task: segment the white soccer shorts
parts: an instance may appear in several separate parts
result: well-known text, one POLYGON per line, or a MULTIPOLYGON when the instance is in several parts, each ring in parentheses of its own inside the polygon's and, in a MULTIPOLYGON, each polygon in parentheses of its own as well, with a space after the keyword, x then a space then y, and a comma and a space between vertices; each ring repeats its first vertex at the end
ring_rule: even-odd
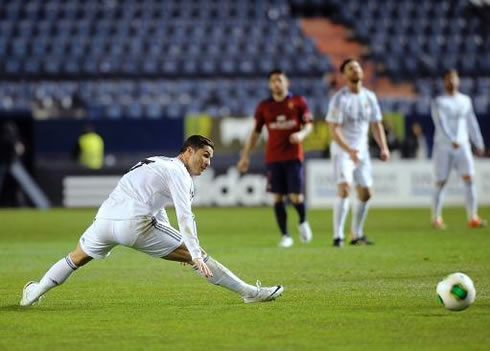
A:
POLYGON ((354 181, 355 185, 369 188, 373 186, 372 167, 369 152, 367 151, 360 154, 360 162, 357 166, 346 152, 333 155, 334 176, 337 184, 346 183, 350 184, 354 181))
POLYGON ((83 251, 93 258, 105 258, 109 255, 112 248, 118 245, 127 246, 157 258, 165 257, 183 244, 182 235, 168 223, 158 221, 153 217, 139 217, 141 218, 124 220, 96 219, 82 235, 80 239, 80 244, 83 251))
POLYGON ((454 167, 461 177, 467 175, 474 176, 474 163, 470 144, 464 144, 455 149, 447 145, 435 145, 433 153, 434 173, 437 181, 446 181, 449 177, 451 171, 454 167))

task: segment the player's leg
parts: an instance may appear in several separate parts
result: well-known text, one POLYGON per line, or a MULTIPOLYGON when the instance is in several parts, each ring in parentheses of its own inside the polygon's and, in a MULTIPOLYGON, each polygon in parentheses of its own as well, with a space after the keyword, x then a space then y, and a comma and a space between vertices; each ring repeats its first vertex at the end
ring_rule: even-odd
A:
POLYGON ((442 147, 438 147, 436 146, 433 153, 435 182, 432 205, 432 224, 435 229, 445 229, 446 227, 442 217, 442 212, 444 193, 445 186, 452 166, 452 151, 442 147))
POLYGON ((364 230, 363 230, 365 219, 366 219, 369 207, 369 201, 372 196, 372 184, 373 184, 371 163, 369 153, 365 152, 361 158, 359 165, 354 169, 354 180, 356 184, 357 194, 357 198, 353 207, 351 232, 352 236, 351 245, 369 245, 373 244, 364 234, 364 230))
POLYGON ((287 248, 292 246, 294 242, 292 238, 289 233, 287 226, 287 210, 284 195, 277 193, 273 193, 274 203, 274 212, 277 223, 279 227, 281 235, 281 239, 279 243, 279 247, 287 248))
POLYGON ((162 257, 163 259, 181 262, 191 265, 196 271, 198 273, 209 282, 215 285, 222 286, 232 291, 237 293, 241 296, 253 295, 256 291, 256 287, 246 283, 239 278, 228 269, 203 251, 203 260, 211 271, 213 275, 209 277, 206 277, 198 271, 196 267, 193 265, 191 256, 184 244, 183 244, 166 256, 162 257))
POLYGON ((354 167, 353 162, 349 159, 340 155, 333 156, 334 175, 337 185, 337 194, 334 205, 333 214, 333 245, 337 247, 343 246, 344 238, 344 231, 345 221, 348 213, 349 207, 350 184, 352 183, 352 174, 354 167))
POLYGON ((115 244, 107 240, 111 232, 110 227, 110 221, 105 221, 97 220, 89 227, 81 237, 74 250, 54 264, 44 275, 39 282, 31 281, 25 285, 20 305, 25 306, 31 305, 38 301, 43 295, 51 289, 60 285, 68 279, 75 270, 89 262, 94 258, 103 258, 107 256, 112 248, 115 244))
POLYGON ((299 226, 300 240, 306 243, 311 241, 313 235, 309 224, 306 218, 306 207, 303 193, 304 181, 303 163, 299 161, 289 161, 287 167, 287 176, 288 198, 295 208, 299 219, 299 226))
POLYGON ((462 146, 456 157, 456 167, 464 182, 465 194, 465 205, 467 214, 468 226, 471 228, 478 228, 487 226, 487 222, 478 216, 478 212, 476 188, 474 182, 474 164, 469 145, 466 147, 462 146))
POLYGON ((357 194, 357 198, 353 206, 352 221, 351 231, 352 239, 350 243, 352 245, 372 245, 373 243, 365 236, 364 231, 364 223, 366 219, 369 207, 369 201, 372 196, 372 191, 370 187, 356 186, 357 194))
POLYGON ((202 251, 204 261, 213 274, 209 278, 200 273, 193 264, 191 256, 183 242, 181 234, 167 223, 153 222, 153 229, 148 231, 137 239, 133 246, 133 248, 146 253, 154 257, 162 258, 168 260, 180 262, 191 265, 202 277, 212 284, 221 286, 238 294, 244 298, 245 302, 249 302, 245 299, 251 299, 260 297, 263 300, 249 301, 250 302, 268 301, 276 298, 283 292, 283 287, 279 286, 268 288, 260 288, 246 283, 239 278, 231 271, 214 259, 202 251))
POLYGON ((267 177, 268 181, 267 190, 273 194, 274 202, 274 213, 281 235, 281 240, 279 243, 279 247, 289 247, 293 245, 293 240, 288 231, 287 224, 287 214, 286 203, 284 198, 284 194, 287 194, 287 178, 284 171, 283 162, 275 162, 273 163, 267 164, 267 177))

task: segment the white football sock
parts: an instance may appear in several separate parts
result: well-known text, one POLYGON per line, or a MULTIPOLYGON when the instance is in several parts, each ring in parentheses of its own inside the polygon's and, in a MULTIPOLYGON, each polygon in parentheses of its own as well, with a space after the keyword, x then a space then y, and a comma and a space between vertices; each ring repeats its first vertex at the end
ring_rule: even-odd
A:
POLYGON ((470 220, 475 217, 477 216, 477 202, 476 189, 473 181, 471 179, 470 181, 466 181, 464 182, 465 186, 465 201, 468 220, 470 220))
POLYGON ((212 278, 211 276, 206 278, 201 272, 199 272, 196 266, 192 266, 200 275, 214 285, 218 285, 237 293, 242 296, 252 296, 257 293, 257 287, 248 284, 243 281, 234 274, 232 272, 210 256, 205 256, 204 261, 213 274, 212 278))
POLYGON ((344 226, 348 211, 349 207, 349 197, 343 198, 337 196, 335 200, 334 209, 334 219, 333 224, 334 228, 334 239, 344 239, 344 226))
POLYGON ((364 234, 363 230, 363 226, 367 215, 369 202, 367 201, 364 202, 358 199, 357 199, 353 207, 352 222, 352 232, 356 235, 356 239, 362 238, 364 234))
POLYGON ((440 186, 436 185, 433 196, 433 220, 437 219, 442 217, 442 204, 444 196, 444 186, 440 186))
POLYGON ((61 259, 50 268, 45 274, 40 281, 37 287, 36 295, 40 296, 42 295, 55 286, 60 285, 78 268, 73 262, 69 255, 61 259))

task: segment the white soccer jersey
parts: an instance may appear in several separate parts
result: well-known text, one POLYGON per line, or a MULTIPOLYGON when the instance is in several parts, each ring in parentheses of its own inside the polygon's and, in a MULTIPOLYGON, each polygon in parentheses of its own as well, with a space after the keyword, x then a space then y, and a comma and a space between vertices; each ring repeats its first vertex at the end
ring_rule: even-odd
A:
MULTIPOLYGON (((372 122, 377 122, 382 120, 381 111, 374 92, 362 87, 359 93, 353 93, 349 88, 345 87, 334 94, 331 100, 326 118, 327 122, 339 123, 342 134, 350 147, 359 150, 360 154, 368 149, 368 136, 369 124, 372 122)), ((344 152, 336 142, 332 140, 331 147, 331 153, 336 154, 344 152)))
POLYGON ((201 253, 193 214, 190 206, 194 196, 194 187, 192 178, 180 159, 155 156, 142 160, 120 179, 116 187, 100 207, 96 218, 117 220, 132 219, 140 217, 166 217, 165 207, 171 206, 175 207, 180 232, 192 258, 201 257, 201 253))
POLYGON ((456 142, 460 144, 468 144, 470 139, 477 148, 484 148, 484 144, 480 129, 475 115, 470 97, 459 92, 454 95, 443 95, 436 98, 433 102, 431 108, 432 117, 435 125, 435 133, 434 142, 441 146, 445 145, 450 147, 452 142, 456 142))

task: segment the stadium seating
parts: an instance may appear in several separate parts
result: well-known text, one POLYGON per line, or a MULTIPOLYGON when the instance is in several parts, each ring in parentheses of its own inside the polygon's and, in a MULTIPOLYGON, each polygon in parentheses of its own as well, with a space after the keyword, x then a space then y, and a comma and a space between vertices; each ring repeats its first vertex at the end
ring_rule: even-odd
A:
POLYGON ((384 65, 384 70, 390 77, 400 80, 412 80, 416 77, 415 84, 420 94, 432 96, 441 92, 442 88, 439 82, 442 72, 450 68, 457 68, 463 77, 462 91, 480 97, 480 101, 488 100, 488 90, 480 89, 483 85, 477 81, 488 81, 490 74, 490 40, 489 29, 482 12, 474 7, 470 1, 464 0, 419 1, 409 0, 386 1, 372 0, 330 0, 326 1, 304 0, 291 0, 292 7, 299 16, 307 10, 313 15, 323 15, 328 9, 334 19, 351 27, 354 31, 354 38, 363 42, 368 46, 371 58, 384 65))
MULTIPOLYGON (((4 77, 0 84, 0 99, 12 102, 2 108, 29 109, 34 98, 60 99, 77 93, 87 105, 89 118, 139 118, 143 117, 156 118, 163 113, 178 117, 187 112, 219 111, 241 115, 250 113, 250 98, 254 103, 268 95, 263 77, 272 69, 279 67, 287 71, 292 78, 299 77, 308 81, 301 87, 315 87, 315 94, 325 97, 326 88, 321 79, 323 74, 331 69, 328 59, 317 52, 312 41, 303 35, 297 20, 288 15, 289 7, 287 1, 270 0, 253 2, 231 1, 153 0, 108 2, 75 0, 59 1, 27 0, 3 1, 0 10, 0 76, 4 77), (249 94, 233 91, 244 87, 249 94), (234 80, 236 84, 226 84, 234 80)), ((322 104, 312 103, 320 108, 322 104)))
MULTIPOLYGON (((384 67, 384 73, 396 80, 412 79, 420 95, 431 96, 441 91, 440 73, 450 67, 458 67, 463 77, 461 89, 478 99, 478 109, 487 111, 489 103, 490 59, 490 37, 481 19, 466 0, 417 1, 409 0, 390 1, 368 0, 266 0, 262 1, 216 0, 125 0, 104 2, 93 0, 0 0, 0 110, 30 110, 33 104, 71 105, 69 99, 77 98, 87 107, 88 118, 158 118, 163 115, 179 118, 187 113, 204 112, 221 115, 249 115, 257 101, 269 95, 264 77, 271 69, 279 67, 288 72, 292 80, 292 90, 306 96, 313 111, 318 115, 325 115, 327 104, 328 83, 323 80, 324 74, 332 69, 329 59, 317 51, 312 40, 302 33, 298 18, 304 14, 328 15, 354 29, 354 38, 365 43, 369 50, 369 56, 384 67)), ((420 111, 424 103, 410 104, 388 100, 382 104, 388 108, 401 107, 406 110, 420 111)))

